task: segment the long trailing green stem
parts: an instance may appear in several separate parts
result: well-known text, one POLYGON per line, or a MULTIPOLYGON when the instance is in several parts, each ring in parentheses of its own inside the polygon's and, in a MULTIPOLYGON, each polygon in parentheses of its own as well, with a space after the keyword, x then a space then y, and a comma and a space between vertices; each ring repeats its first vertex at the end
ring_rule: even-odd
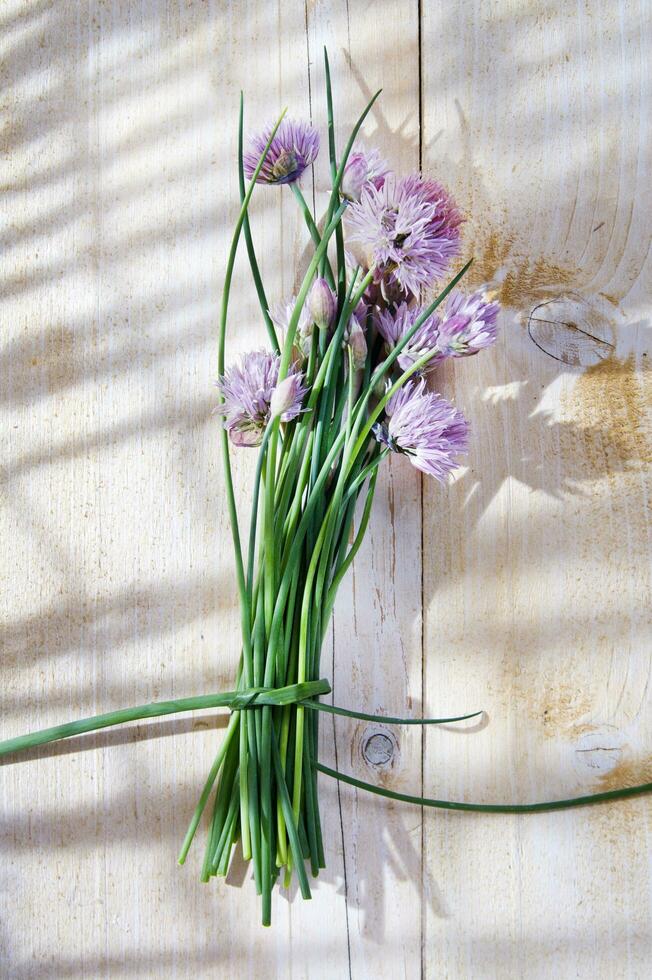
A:
POLYGON ((483 715, 484 711, 478 711, 468 714, 449 717, 435 718, 414 718, 396 717, 358 711, 344 708, 325 702, 313 700, 306 700, 301 702, 302 707, 321 712, 362 720, 381 722, 391 725, 398 725, 421 726, 450 724, 473 719, 483 715))
MULTIPOLYGON (((107 727, 124 724, 128 722, 204 708, 237 706, 240 711, 248 700, 250 708, 254 699, 259 706, 298 704, 312 709, 364 720, 382 721, 388 724, 441 724, 472 719, 483 712, 438 719, 412 719, 362 713, 311 700, 317 696, 330 693, 330 685, 325 679, 292 685, 272 691, 255 689, 200 696, 163 702, 156 702, 99 715, 46 729, 0 742, 0 757, 107 727)), ((652 791, 652 782, 567 799, 526 804, 481 804, 436 800, 398 793, 358 780, 317 763, 316 768, 323 773, 358 787, 390 798, 423 805, 448 809, 503 813, 524 813, 566 808, 619 799, 642 794, 652 791)), ((236 732, 239 715, 233 714, 222 748, 223 753, 228 747, 228 731, 236 732)))
MULTIPOLYGON (((337 187, 338 193, 341 178, 338 182, 338 172, 335 141, 335 134, 332 90, 329 61, 326 48, 324 48, 324 59, 327 105, 327 119, 330 169, 333 188, 337 187)), ((341 225, 336 232, 336 244, 338 279, 338 300, 340 304, 344 295, 346 282, 344 243, 341 225)), ((350 146, 346 153, 344 164, 345 164, 353 144, 353 139, 350 146)), ((331 197, 331 206, 335 198, 331 197)))
MULTIPOLYGON (((332 184, 331 195, 327 213, 326 221, 329 222, 331 217, 335 212, 339 199, 340 187, 347 161, 355 141, 364 121, 383 90, 379 89, 372 97, 367 104, 357 121, 352 130, 341 157, 332 184)), ((332 114, 332 102, 329 112, 332 114)))
MULTIPOLYGON (((279 350, 276 336, 267 308, 267 302, 258 268, 249 227, 247 211, 256 182, 272 142, 285 114, 284 111, 271 131, 247 190, 242 194, 244 187, 242 138, 243 138, 243 99, 241 95, 239 129, 239 177, 242 199, 240 212, 234 231, 227 263, 220 316, 218 340, 218 374, 224 375, 226 329, 231 283, 240 233, 244 225, 247 247, 251 268, 266 326, 274 349, 279 350)), ((220 437, 228 507, 234 547, 237 582, 240 600, 244 671, 246 678, 250 680, 254 672, 254 656, 252 640, 252 593, 253 585, 250 562, 246 580, 244 570, 230 459, 227 430, 222 426, 220 437)), ((241 791, 245 798, 242 802, 241 823, 244 828, 249 820, 244 810, 249 804, 249 776, 246 758, 250 738, 243 733, 239 746, 240 764, 236 770, 240 775, 241 791)), ((268 904, 269 881, 265 873, 265 855, 264 848, 260 859, 258 879, 263 888, 264 904, 268 904)), ((219 802, 220 792, 218 788, 209 848, 222 821, 224 809, 219 802)), ((231 840, 231 832, 223 827, 218 840, 219 846, 231 840)), ((203 792, 208 793, 219 769, 214 766, 203 792)), ((202 878, 213 870, 213 865, 205 860, 202 878)), ((246 852, 250 847, 249 832, 244 830, 246 852)), ((268 587, 263 583, 265 590, 263 596, 266 601, 268 587)), ((229 804, 227 820, 233 811, 229 804)), ((250 534, 250 549, 255 544, 250 534)), ((265 460, 264 449, 260 459, 265 460)), ((251 802, 255 809, 256 800, 251 802)))
MULTIPOLYGON (((238 590, 240 598, 244 661, 251 662, 251 615, 243 562, 229 451, 228 432, 221 426, 220 435, 225 485, 233 542, 238 590)), ((231 285, 235 261, 240 235, 257 179, 277 130, 285 115, 285 109, 272 129, 244 197, 234 230, 228 257, 220 312, 218 336, 218 375, 223 376, 225 368, 225 351, 226 329, 231 285)))
POLYGON ((523 814, 545 812, 613 801, 644 794, 652 791, 652 782, 613 790, 566 799, 525 804, 482 804, 441 800, 404 794, 366 782, 332 769, 320 763, 316 763, 317 770, 333 778, 368 792, 390 799, 422 806, 450 810, 507 814, 523 814))

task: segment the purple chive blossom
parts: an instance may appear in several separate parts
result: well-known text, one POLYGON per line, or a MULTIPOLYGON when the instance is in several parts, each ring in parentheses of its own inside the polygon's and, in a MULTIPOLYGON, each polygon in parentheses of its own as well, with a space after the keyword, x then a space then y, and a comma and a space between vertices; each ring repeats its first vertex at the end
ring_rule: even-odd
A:
POLYGON ((364 297, 359 300, 359 301, 352 313, 352 318, 356 319, 364 333, 366 332, 368 324, 368 318, 372 315, 373 311, 372 307, 366 302, 364 297))
POLYGON ((397 289, 406 297, 410 294, 416 296, 444 275, 452 258, 460 252, 460 225, 463 220, 452 198, 438 182, 415 175, 400 178, 388 175, 380 189, 368 182, 362 190, 360 202, 350 204, 347 210, 350 241, 356 241, 361 245, 368 268, 375 268, 375 280, 380 283, 384 294, 394 296, 397 289))
MULTIPOLYGON (((298 322, 294 341, 294 345, 303 356, 307 357, 310 351, 312 332, 312 319, 307 303, 304 303, 298 322)), ((269 309, 270 318, 283 337, 287 335, 290 321, 296 305, 296 298, 292 296, 290 300, 272 305, 269 309)))
POLYGON ((482 291, 467 295, 458 290, 453 290, 447 299, 442 322, 439 328, 441 351, 448 356, 465 356, 475 354, 480 350, 489 346, 497 339, 497 319, 500 309, 499 303, 490 301, 482 291))
POLYGON ((359 201, 363 187, 370 181, 376 189, 380 189, 390 172, 387 162, 380 155, 378 149, 365 150, 358 148, 349 155, 344 171, 340 188, 342 196, 352 201, 359 201))
MULTIPOLYGON (((277 184, 291 183, 299 179, 307 167, 313 163, 319 153, 320 139, 317 131, 310 123, 284 118, 275 134, 257 179, 258 183, 277 184)), ((252 178, 270 135, 273 127, 268 125, 261 133, 251 135, 249 139, 250 149, 244 154, 243 163, 246 176, 252 178)))
POLYGON ((302 402, 307 390, 303 385, 303 374, 293 369, 284 381, 278 384, 280 357, 264 350, 255 350, 243 356, 240 363, 229 368, 217 383, 224 400, 215 411, 224 416, 224 425, 234 445, 254 447, 261 444, 265 428, 273 415, 280 414, 282 422, 288 422, 297 417, 302 410, 302 402))
POLYGON ((416 468, 444 482, 449 473, 456 469, 455 457, 467 450, 468 440, 468 424, 464 416, 442 397, 426 390, 425 382, 422 378, 417 382, 407 382, 389 401, 386 407, 387 422, 373 426, 376 439, 395 452, 406 454, 416 468))
MULTIPOLYGON (((405 371, 424 355, 429 353, 434 356, 420 369, 424 373, 431 370, 441 359, 438 348, 440 320, 436 315, 432 313, 420 326, 398 356, 398 366, 405 371)), ((375 320, 378 331, 386 342, 387 351, 389 354, 412 328, 423 311, 422 306, 411 307, 406 303, 400 303, 394 312, 380 309, 375 320)))

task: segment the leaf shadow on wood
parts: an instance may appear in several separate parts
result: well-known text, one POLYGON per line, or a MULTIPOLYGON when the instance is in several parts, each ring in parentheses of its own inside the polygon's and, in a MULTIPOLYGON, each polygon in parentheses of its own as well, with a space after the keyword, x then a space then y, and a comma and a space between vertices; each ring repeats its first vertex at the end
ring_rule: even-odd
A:
MULTIPOLYGON (((77 315, 60 324, 49 324, 8 346, 1 366, 13 370, 9 386, 3 390, 3 401, 13 407, 28 407, 47 390, 48 396, 74 395, 92 365, 92 377, 107 380, 126 373, 141 360, 162 362, 178 348, 206 344, 211 321, 204 314, 214 295, 203 279, 191 289, 179 282, 143 298, 138 329, 160 328, 162 314, 195 315, 198 334, 189 336, 187 327, 145 339, 125 328, 119 349, 97 366, 92 347, 106 330, 115 341, 122 300, 104 305, 97 322, 77 315)), ((181 214, 166 227, 132 219, 130 209, 150 185, 142 178, 125 180, 119 188, 102 188, 94 177, 102 157, 98 145, 74 152, 51 167, 28 166, 21 181, 3 186, 5 193, 21 195, 81 175, 83 187, 72 202, 56 203, 7 235, 7 244, 37 245, 42 236, 56 235, 70 223, 90 214, 96 238, 73 257, 6 275, 5 297, 29 296, 41 287, 64 284, 81 261, 93 274, 108 273, 122 253, 132 259, 148 253, 153 240, 188 241, 194 236, 194 216, 181 214), (108 203, 118 231, 102 227, 99 216, 108 203)), ((523 425, 523 452, 517 459, 499 460, 492 475, 469 471, 462 478, 466 507, 477 525, 507 479, 552 496, 579 495, 609 472, 637 465, 628 445, 610 449, 613 432, 594 421, 554 423, 532 390, 525 355, 517 372, 518 396, 489 393, 480 367, 477 399, 498 397, 498 411, 507 426, 523 425), (531 448, 543 445, 548 453, 573 445, 578 452, 563 451, 565 465, 548 472, 542 468, 531 448)), ((12 625, 9 637, 11 654, 26 668, 42 655, 63 655, 84 647, 89 638, 107 653, 133 636, 134 619, 140 637, 150 636, 154 642, 177 625, 207 616, 206 605, 219 609, 220 582, 165 587, 121 593, 93 608, 88 630, 77 621, 89 601, 84 592, 67 592, 65 601, 12 625)), ((83 442, 67 437, 19 457, 9 477, 33 476, 54 461, 72 461, 91 449, 103 452, 143 433, 155 434, 179 427, 186 433, 209 415, 209 400, 185 401, 172 421, 165 411, 150 410, 105 430, 87 433, 83 442)), ((382 944, 392 900, 381 885, 384 862, 420 888, 422 859, 415 820, 406 811, 400 835, 379 840, 378 866, 361 879, 358 893, 346 896, 352 910, 363 910, 367 936, 382 944)), ((519 251, 508 241, 506 250, 486 248, 477 266, 482 280, 494 284, 524 307, 568 285, 568 274, 552 260, 551 268, 532 272, 527 255, 505 271, 519 251)), ((36 26, 5 62, 3 69, 15 78, 42 67, 38 53, 41 29, 47 25, 50 50, 56 45, 63 66, 76 59, 74 4, 31 3, 29 16, 36 26)), ((49 101, 39 95, 22 103, 22 125, 13 131, 12 150, 34 144, 46 133, 74 125, 88 92, 66 68, 66 81, 52 83, 49 101)), ((102 147, 108 156, 127 161, 136 146, 155 154, 168 148, 160 133, 182 126, 182 137, 192 143, 192 125, 208 118, 211 102, 196 109, 186 129, 186 109, 139 125, 135 141, 123 137, 102 147)), ((151 737, 188 731, 188 722, 167 722, 126 732, 91 736, 85 748, 115 747, 151 737)), ((388 156, 417 149, 409 115, 397 129, 390 127, 379 106, 374 112, 378 138, 388 156)), ((140 960, 85 960, 83 964, 61 957, 59 970, 137 974, 140 960)), ((199 158, 167 166, 155 189, 162 195, 178 176, 193 179, 206 172, 214 161, 199 158)), ((176 804, 152 794, 162 822, 177 833, 174 805, 191 812, 197 787, 187 787, 176 804)), ((72 847, 74 816, 62 805, 60 812, 40 816, 40 837, 62 831, 72 847)), ((123 65, 114 65, 113 99, 104 91, 103 108, 118 107, 131 92, 134 74, 122 81, 119 70, 129 62, 129 48, 123 65)), ((129 791, 111 801, 102 830, 109 837, 130 806, 129 791)), ((117 20, 88 24, 100 36, 127 39, 128 26, 117 20)), ((379 820, 388 804, 355 793, 359 821, 372 811, 379 820)), ((513 384, 515 361, 495 365, 494 389, 513 384)), ((146 68, 137 76, 144 87, 176 82, 146 68)), ((509 323, 511 352, 529 349, 523 330, 509 323)), ((224 201, 195 213, 195 219, 223 221, 224 201)), ((455 388, 455 372, 476 370, 476 363, 460 365, 440 378, 444 391, 455 388)), ((149 4, 138 15, 167 23, 159 13, 177 4, 149 4)), ((336 854, 323 882, 344 889, 336 870, 342 861, 336 854)), ((174 60, 174 70, 179 78, 195 67, 194 56, 174 60)), ((278 208, 276 199, 256 201, 256 219, 278 208)), ((165 971, 173 954, 148 952, 150 961, 165 971)), ((127 822, 127 838, 140 839, 141 824, 137 816, 127 822)), ((429 900, 435 914, 445 914, 445 900, 432 893, 429 900)), ((491 195, 479 192, 475 181, 475 204, 482 213, 491 195)), ((178 39, 172 26, 170 45, 157 48, 159 64, 178 39)), ((336 813, 333 787, 323 792, 330 813, 336 813)), ((351 70, 365 92, 364 74, 349 60, 351 70)), ((550 385, 568 368, 550 366, 550 385)), ((203 955, 187 952, 187 962, 203 965, 203 955)), ((16 977, 31 975, 32 965, 13 972, 16 977)), ((120 688, 105 686, 102 693, 117 697, 120 688)), ((81 835, 89 843, 95 839, 96 827, 81 835)), ((23 28, 28 21, 25 13, 13 23, 23 28)), ((61 707, 68 704, 69 692, 60 693, 61 707)), ((57 702, 58 691, 48 692, 49 703, 57 702)), ((350 843, 354 830, 348 825, 344 831, 350 843)), ((338 840, 339 827, 332 827, 332 840, 338 840)), ((7 31, 12 25, 6 17, 0 22, 7 31)), ((533 124, 533 138, 544 139, 533 124)), ((32 702, 15 702, 24 711, 32 702)), ((52 748, 53 757, 69 751, 52 748)), ((426 149, 437 147, 435 135, 426 149)), ((548 193, 557 192, 553 179, 548 193)), ((575 285, 587 285, 583 275, 575 285)), ((82 806, 82 819, 90 815, 82 806)))
MULTIPOLYGON (((534 258, 508 235, 501 244, 500 233, 471 223, 469 251, 472 255, 474 230, 480 237, 481 253, 470 277, 472 286, 484 284, 497 292, 508 308, 502 318, 503 337, 495 351, 466 361, 451 362, 432 376, 432 385, 471 413, 472 439, 489 440, 494 448, 492 466, 487 470, 474 465, 473 441, 468 464, 458 479, 453 500, 435 504, 441 493, 430 489, 425 498, 424 518, 476 529, 501 495, 506 484, 519 483, 530 492, 560 501, 590 498, 604 482, 623 475, 639 481, 650 456, 646 433, 636 431, 643 420, 646 382, 645 343, 646 321, 624 323, 619 310, 613 305, 614 332, 606 334, 600 355, 611 349, 611 355, 585 372, 536 348, 527 331, 527 317, 534 306, 549 298, 567 297, 572 290, 597 299, 601 306, 612 304, 611 298, 595 295, 609 280, 606 268, 596 277, 595 263, 575 268, 562 244, 559 253, 534 258), (563 418, 551 410, 550 393, 565 385, 572 386, 573 377, 579 387, 592 385, 592 402, 579 411, 569 400, 563 418), (502 440, 504 432, 520 432, 520 454, 502 440)), ((346 899, 360 920, 373 923, 370 939, 383 936, 383 910, 389 898, 382 895, 382 860, 374 869, 356 866, 356 892, 346 899)), ((467 137, 467 157, 461 162, 444 161, 445 172, 473 171, 473 212, 485 218, 492 213, 490 190, 475 167, 467 137)), ((417 850, 412 847, 407 818, 387 845, 411 880, 422 881, 417 850)), ((520 647, 533 653, 549 639, 559 639, 559 622, 532 623, 531 642, 527 644, 527 624, 521 624, 520 647)), ((582 791, 555 773, 540 771, 536 784, 548 788, 543 795, 571 796, 582 791)), ((446 903, 430 872, 424 875, 424 897, 436 917, 447 916, 446 903)), ((507 776, 492 779, 488 800, 513 799, 514 785, 507 776)), ((362 800, 365 794, 342 786, 347 802, 347 818, 358 809, 379 806, 362 800)), ((374 109, 382 146, 401 136, 405 126, 388 133, 380 109, 374 109)), ((435 151, 424 164, 424 170, 438 176, 436 135, 426 149, 435 151)), ((623 606, 620 619, 624 637, 631 625, 633 610, 623 606)), ((431 574, 423 598, 426 607, 438 585, 431 574)), ((372 94, 360 72, 351 68, 365 96, 372 94)), ((483 633, 492 629, 492 623, 477 624, 481 652, 483 633)), ((508 216, 515 227, 528 226, 518 213, 508 216)), ((424 791, 415 773, 414 795, 424 791)), ((446 567, 445 575, 455 580, 457 570, 446 567)), ((383 860, 394 865, 393 857, 386 850, 383 860)), ((502 637, 497 634, 490 642, 499 646, 502 637)), ((401 713, 400 705, 391 704, 392 713, 401 713)), ((355 838, 355 828, 347 821, 346 827, 355 838)), ((556 557, 563 566, 565 556, 563 550, 556 557)), ((586 629, 596 626, 588 615, 586 629)), ((365 705, 366 711, 385 705, 365 705)), ((393 521, 393 511, 383 519, 393 521)), ((415 147, 409 139, 405 150, 415 147)), ((536 778, 530 769, 527 780, 536 778)))
MULTIPOLYGON (((117 653, 146 636, 154 643, 194 622, 228 610, 230 601, 223 578, 216 576, 212 580, 190 581, 182 586, 172 583, 151 588, 135 587, 101 599, 87 597, 82 594, 69 596, 66 602, 8 624, 3 631, 3 666, 6 670, 33 672, 38 662, 44 659, 50 664, 72 652, 88 650, 107 659, 108 672, 118 678, 123 654, 117 653)), ((34 694, 28 701, 12 703, 8 698, 4 698, 3 711, 5 717, 12 710, 23 712, 36 706, 40 695, 34 694)), ((70 691, 48 692, 48 704, 70 705, 70 691)), ((103 694, 118 697, 119 687, 104 684, 103 694)), ((218 684, 223 678, 219 671, 216 677, 218 684)), ((76 698, 82 698, 83 692, 79 690, 76 698)), ((180 680, 177 676, 177 694, 180 680)))

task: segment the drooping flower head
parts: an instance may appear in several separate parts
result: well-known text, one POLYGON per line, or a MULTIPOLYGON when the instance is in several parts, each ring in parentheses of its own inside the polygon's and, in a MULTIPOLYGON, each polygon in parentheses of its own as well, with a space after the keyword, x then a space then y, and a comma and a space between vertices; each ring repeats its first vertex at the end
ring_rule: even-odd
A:
MULTIPOLYGON (((402 370, 406 370, 425 354, 432 354, 431 358, 421 369, 422 374, 430 371, 441 359, 438 349, 440 320, 435 314, 431 314, 416 331, 398 356, 398 365, 402 370)), ((407 333, 411 330, 423 311, 421 306, 409 306, 405 301, 396 307, 395 311, 385 309, 379 310, 375 321, 378 331, 385 340, 388 353, 392 351, 407 333)))
MULTIPOLYGON (((318 155, 320 144, 319 133, 310 123, 284 118, 275 134, 257 179, 257 183, 278 184, 290 183, 299 179, 307 167, 311 165, 318 155)), ((252 178, 274 126, 269 125, 262 132, 249 136, 249 150, 244 154, 243 163, 246 176, 252 178)))
POLYGON ((303 374, 292 366, 284 382, 278 383, 280 357, 264 350, 256 350, 242 356, 241 363, 230 367, 216 383, 224 400, 216 409, 216 413, 224 416, 224 425, 233 443, 238 446, 260 446, 266 426, 273 415, 280 414, 281 420, 288 423, 302 412, 302 402, 307 390, 303 385, 303 374))
POLYGON ((481 290, 467 295, 458 290, 453 290, 448 297, 439 330, 439 345, 445 356, 466 356, 474 354, 480 350, 489 346, 497 339, 497 320, 500 309, 500 304, 490 301, 481 290))
POLYGON ((468 424, 463 415, 441 396, 426 390, 425 382, 422 378, 417 382, 409 381, 390 399, 386 407, 387 421, 374 426, 375 438, 393 451, 407 455, 413 465, 423 472, 433 476, 441 482, 457 467, 455 458, 468 449, 468 424))
POLYGON ((349 240, 356 241, 361 245, 368 268, 375 268, 375 280, 390 290, 398 288, 405 298, 410 294, 415 297, 444 275, 452 258, 460 252, 460 225, 463 219, 448 192, 437 182, 416 174, 401 178, 388 175, 380 189, 369 183, 362 189, 360 201, 351 203, 347 210, 349 240))
POLYGON ((376 149, 364 150, 358 146, 349 156, 344 171, 340 187, 342 196, 352 201, 359 201, 363 187, 369 182, 378 190, 382 187, 386 178, 391 173, 386 161, 380 156, 380 152, 376 149))

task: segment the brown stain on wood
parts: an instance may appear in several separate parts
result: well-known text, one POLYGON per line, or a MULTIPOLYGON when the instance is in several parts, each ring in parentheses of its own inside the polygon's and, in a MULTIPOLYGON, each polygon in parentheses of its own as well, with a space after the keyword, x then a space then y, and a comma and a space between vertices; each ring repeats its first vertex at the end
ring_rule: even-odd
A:
POLYGON ((515 309, 524 309, 535 301, 550 295, 555 289, 577 284, 580 272, 575 268, 565 267, 550 256, 541 256, 535 259, 517 254, 515 250, 515 239, 512 233, 493 228, 486 233, 468 236, 473 240, 472 252, 468 255, 474 259, 467 278, 468 285, 475 287, 490 283, 496 297, 503 306, 515 309))
POLYGON ((28 405, 35 393, 58 394, 76 383, 81 375, 82 368, 78 352, 79 339, 73 330, 65 325, 53 325, 34 337, 27 333, 7 345, 3 355, 3 366, 6 366, 8 382, 3 397, 16 403, 28 405))
POLYGON ((588 693, 578 690, 574 685, 547 685, 544 699, 537 698, 536 703, 530 698, 530 705, 532 713, 537 720, 542 720, 542 734, 548 738, 555 738, 572 727, 575 732, 578 727, 577 722, 586 717, 592 710, 592 700, 588 693))
POLYGON ((566 414, 588 431, 601 431, 603 440, 586 440, 585 449, 590 464, 592 454, 599 453, 606 458, 607 470, 622 470, 625 465, 638 467, 652 463, 652 435, 650 424, 652 405, 652 392, 647 371, 638 370, 634 354, 622 360, 613 357, 607 358, 588 368, 581 374, 571 391, 564 396, 563 405, 566 414))
POLYGON ((601 792, 615 790, 626 787, 631 787, 647 783, 652 783, 652 755, 641 758, 625 758, 610 770, 602 774, 599 779, 601 792))
POLYGON ((76 362, 75 339, 75 333, 65 325, 52 330, 46 341, 44 364, 46 379, 46 383, 48 390, 56 392, 68 386, 75 377, 77 366, 76 362))
MULTIPOLYGON (((588 808, 586 824, 592 831, 601 849, 608 847, 615 853, 627 851, 627 842, 649 827, 652 814, 651 802, 652 794, 643 793, 639 796, 629 797, 594 806, 588 808)), ((596 793, 612 791, 644 784, 652 782, 652 756, 634 757, 626 757, 610 770, 600 775, 591 791, 596 793)))

